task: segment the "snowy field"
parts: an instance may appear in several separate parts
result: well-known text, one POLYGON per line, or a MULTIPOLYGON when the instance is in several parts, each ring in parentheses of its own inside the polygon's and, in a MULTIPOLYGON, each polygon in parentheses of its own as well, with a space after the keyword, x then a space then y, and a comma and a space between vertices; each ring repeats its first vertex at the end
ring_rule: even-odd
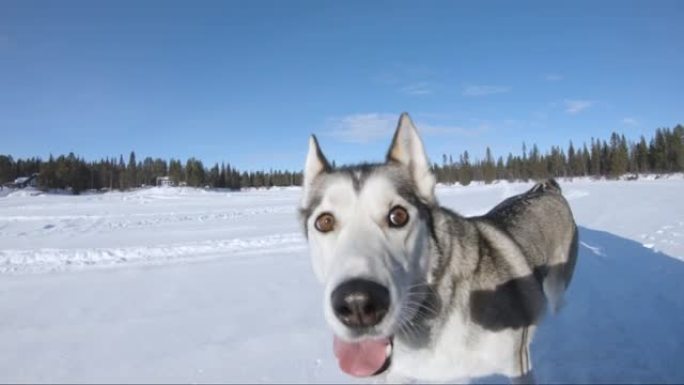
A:
MULTIPOLYGON (((307 250, 296 216, 299 188, 238 192, 154 188, 131 192, 70 196, 21 191, 0 195, 0 382, 350 382, 350 378, 340 372, 332 353, 332 337, 322 318, 322 294, 310 268, 307 250)), ((684 178, 680 175, 664 179, 629 181, 560 181, 580 227, 580 257, 563 313, 549 317, 538 332, 531 352, 539 382, 684 382, 684 178)), ((529 188, 531 184, 502 184, 438 187, 440 203, 467 215, 483 213, 504 198, 529 188)))

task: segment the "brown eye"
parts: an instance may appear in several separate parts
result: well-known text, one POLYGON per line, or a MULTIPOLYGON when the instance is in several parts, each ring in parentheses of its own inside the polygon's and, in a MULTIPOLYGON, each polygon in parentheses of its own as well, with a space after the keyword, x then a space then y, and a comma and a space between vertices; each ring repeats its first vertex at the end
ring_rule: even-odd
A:
POLYGON ((406 209, 400 206, 396 206, 391 209, 388 216, 388 220, 390 227, 394 227, 396 228, 403 227, 407 223, 409 219, 409 215, 406 209))
POLYGON ((334 228, 335 223, 335 219, 333 215, 329 213, 323 213, 316 218, 315 225, 316 229, 323 233, 331 232, 334 228))

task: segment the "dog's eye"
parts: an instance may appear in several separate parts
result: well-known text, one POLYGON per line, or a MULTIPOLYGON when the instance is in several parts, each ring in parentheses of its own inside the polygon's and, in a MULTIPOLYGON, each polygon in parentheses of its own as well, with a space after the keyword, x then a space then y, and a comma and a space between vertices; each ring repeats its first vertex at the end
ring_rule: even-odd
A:
POLYGON ((316 218, 315 225, 316 229, 323 233, 331 232, 334 228, 335 223, 335 219, 333 215, 329 213, 323 213, 316 218))
POLYGON ((406 209, 400 206, 394 206, 390 211, 388 217, 388 222, 390 226, 395 228, 402 227, 407 223, 409 219, 409 215, 406 209))

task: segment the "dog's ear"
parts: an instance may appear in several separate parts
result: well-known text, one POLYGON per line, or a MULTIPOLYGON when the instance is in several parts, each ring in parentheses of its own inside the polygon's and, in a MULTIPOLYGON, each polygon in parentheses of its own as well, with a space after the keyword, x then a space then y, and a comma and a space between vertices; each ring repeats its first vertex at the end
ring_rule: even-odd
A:
POLYGON ((327 160, 321 150, 319 144, 315 135, 311 135, 309 142, 309 147, 304 169, 303 180, 303 203, 308 202, 308 196, 314 179, 320 174, 330 170, 330 166, 327 160))
POLYGON ((411 175, 421 197, 427 201, 432 203, 435 199, 434 195, 435 179, 430 169, 430 164, 421 139, 408 113, 404 112, 400 116, 397 128, 386 158, 387 163, 396 163, 401 165, 407 167, 411 175))

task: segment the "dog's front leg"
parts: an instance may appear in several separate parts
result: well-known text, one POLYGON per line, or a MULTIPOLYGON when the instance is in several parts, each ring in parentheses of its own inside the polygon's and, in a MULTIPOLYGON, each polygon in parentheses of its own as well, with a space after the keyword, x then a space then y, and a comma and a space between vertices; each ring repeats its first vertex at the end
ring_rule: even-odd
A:
POLYGON ((536 384, 533 372, 534 371, 530 370, 528 372, 520 376, 512 377, 510 378, 511 384, 517 385, 518 384, 536 384))

